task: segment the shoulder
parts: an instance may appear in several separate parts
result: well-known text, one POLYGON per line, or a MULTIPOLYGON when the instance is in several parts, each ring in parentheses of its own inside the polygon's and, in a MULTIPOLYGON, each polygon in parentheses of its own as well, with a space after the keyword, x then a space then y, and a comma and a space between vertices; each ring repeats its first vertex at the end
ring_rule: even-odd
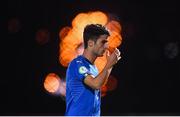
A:
POLYGON ((81 57, 79 56, 78 56, 72 60, 69 65, 69 68, 71 66, 72 67, 84 64, 84 63, 81 57))

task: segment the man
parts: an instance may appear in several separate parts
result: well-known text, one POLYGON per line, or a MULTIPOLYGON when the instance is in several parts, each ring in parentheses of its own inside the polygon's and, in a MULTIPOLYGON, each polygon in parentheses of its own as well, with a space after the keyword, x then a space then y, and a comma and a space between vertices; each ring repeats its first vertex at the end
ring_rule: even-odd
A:
POLYGON ((106 82, 110 74, 112 68, 117 62, 121 57, 120 58, 120 53, 118 49, 116 48, 111 54, 110 56, 108 52, 107 53, 107 63, 101 73, 98 73, 97 67, 94 64, 95 61, 97 57, 102 57, 105 52, 108 48, 107 39, 110 34, 109 33, 104 26, 103 26, 99 24, 92 24, 86 26, 83 33, 84 45, 84 50, 83 54, 78 56, 78 57, 71 61, 68 67, 66 75, 66 111, 65 115, 68 116, 100 116, 101 95, 100 90, 101 86, 106 82))

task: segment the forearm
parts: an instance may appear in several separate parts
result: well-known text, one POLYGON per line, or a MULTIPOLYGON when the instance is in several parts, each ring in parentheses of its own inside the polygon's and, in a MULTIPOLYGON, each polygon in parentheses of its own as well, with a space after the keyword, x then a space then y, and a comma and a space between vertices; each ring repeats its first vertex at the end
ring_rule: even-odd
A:
POLYGON ((112 70, 112 68, 111 68, 108 70, 108 74, 107 74, 105 82, 104 81, 103 85, 106 85, 108 81, 110 74, 112 70))
POLYGON ((111 68, 107 68, 105 67, 100 74, 96 77, 95 76, 94 83, 99 90, 103 85, 105 85, 107 83, 109 75, 110 75, 112 68, 111 66, 111 68))
POLYGON ((85 84, 94 89, 99 89, 104 85, 107 83, 109 75, 110 75, 112 68, 117 62, 121 57, 120 58, 120 53, 118 49, 116 48, 114 52, 109 56, 107 56, 108 60, 107 58, 107 62, 104 68, 95 78, 90 75, 87 75, 84 81, 85 84))

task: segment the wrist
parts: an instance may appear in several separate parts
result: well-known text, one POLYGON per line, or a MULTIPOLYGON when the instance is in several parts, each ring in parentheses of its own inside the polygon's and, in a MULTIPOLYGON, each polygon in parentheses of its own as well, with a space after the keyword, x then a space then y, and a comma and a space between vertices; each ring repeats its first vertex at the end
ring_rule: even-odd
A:
POLYGON ((113 68, 107 65, 105 65, 104 70, 111 70, 113 68))

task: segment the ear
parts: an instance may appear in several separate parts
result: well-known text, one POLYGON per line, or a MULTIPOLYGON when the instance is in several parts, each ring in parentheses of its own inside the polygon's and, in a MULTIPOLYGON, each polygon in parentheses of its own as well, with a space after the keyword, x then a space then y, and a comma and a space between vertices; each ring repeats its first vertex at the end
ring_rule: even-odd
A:
POLYGON ((88 46, 91 47, 93 47, 94 43, 94 41, 93 40, 89 40, 88 42, 88 46))

